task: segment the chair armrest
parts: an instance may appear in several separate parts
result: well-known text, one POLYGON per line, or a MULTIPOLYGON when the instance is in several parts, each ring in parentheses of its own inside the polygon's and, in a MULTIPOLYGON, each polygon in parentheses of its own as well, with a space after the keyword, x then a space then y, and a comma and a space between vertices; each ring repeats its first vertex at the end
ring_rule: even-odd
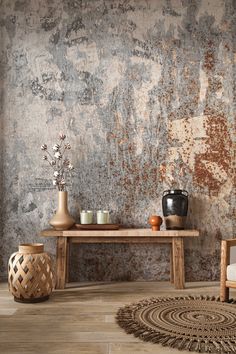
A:
POLYGON ((227 266, 229 265, 230 261, 230 247, 235 246, 236 246, 236 239, 227 239, 221 241, 221 251, 220 280, 220 297, 221 301, 228 301, 229 299, 229 285, 227 285, 227 266))
POLYGON ((222 243, 225 242, 228 248, 229 247, 236 246, 236 238, 232 238, 234 239, 230 239, 222 240, 222 243))
POLYGON ((221 274, 224 273, 226 274, 226 269, 230 262, 230 247, 235 246, 236 246, 236 238, 234 239, 230 239, 222 240, 221 243, 221 274))

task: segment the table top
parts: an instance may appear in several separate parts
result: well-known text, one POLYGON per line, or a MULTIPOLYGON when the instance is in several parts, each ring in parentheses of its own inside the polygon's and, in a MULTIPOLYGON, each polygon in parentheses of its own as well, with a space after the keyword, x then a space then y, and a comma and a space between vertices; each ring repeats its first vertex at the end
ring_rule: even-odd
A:
POLYGON ((56 237, 60 236, 65 237, 85 237, 83 238, 90 237, 110 237, 108 238, 115 237, 128 237, 132 238, 132 237, 136 238, 141 237, 172 237, 199 237, 199 231, 191 229, 192 230, 167 230, 153 231, 149 228, 121 228, 117 230, 79 230, 75 228, 69 229, 70 230, 58 231, 52 228, 50 229, 43 230, 40 232, 40 236, 47 237, 56 237))

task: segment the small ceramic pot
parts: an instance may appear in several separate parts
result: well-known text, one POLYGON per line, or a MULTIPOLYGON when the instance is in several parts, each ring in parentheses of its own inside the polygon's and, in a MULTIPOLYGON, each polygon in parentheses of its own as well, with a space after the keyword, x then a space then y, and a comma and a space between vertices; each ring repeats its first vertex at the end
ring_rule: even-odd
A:
POLYGON ((156 215, 152 215, 151 217, 150 215, 149 221, 148 219, 150 225, 152 226, 152 231, 159 231, 160 229, 160 227, 162 223, 162 218, 160 216, 156 215))

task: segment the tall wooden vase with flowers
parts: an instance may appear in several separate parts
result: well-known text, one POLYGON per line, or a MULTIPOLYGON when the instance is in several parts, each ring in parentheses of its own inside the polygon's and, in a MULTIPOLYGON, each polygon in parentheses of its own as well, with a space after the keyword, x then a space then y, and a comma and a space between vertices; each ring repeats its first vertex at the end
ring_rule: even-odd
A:
POLYGON ((70 143, 65 143, 66 135, 61 133, 59 136, 59 142, 55 144, 52 148, 52 153, 49 152, 46 144, 41 145, 41 150, 45 152, 45 155, 43 156, 43 160, 47 161, 53 170, 53 184, 58 190, 58 207, 56 213, 50 221, 50 225, 57 230, 66 230, 74 225, 75 221, 69 213, 68 208, 68 194, 66 190, 66 178, 68 175, 74 168, 69 159, 65 155, 67 151, 71 149, 70 143))

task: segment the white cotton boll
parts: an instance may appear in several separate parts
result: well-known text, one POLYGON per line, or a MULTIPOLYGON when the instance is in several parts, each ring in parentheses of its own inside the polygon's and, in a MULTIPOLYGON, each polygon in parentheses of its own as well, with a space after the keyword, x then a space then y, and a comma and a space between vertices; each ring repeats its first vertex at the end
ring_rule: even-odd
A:
POLYGON ((55 144, 52 149, 55 151, 58 151, 60 146, 57 144, 55 144))
POLYGON ((56 152, 54 155, 55 158, 60 159, 62 158, 62 156, 60 152, 56 152))
POLYGON ((73 170, 74 168, 75 167, 71 164, 69 164, 68 167, 69 170, 73 170))
POLYGON ((46 149, 47 151, 47 146, 48 145, 44 144, 41 146, 41 150, 45 151, 46 149))

